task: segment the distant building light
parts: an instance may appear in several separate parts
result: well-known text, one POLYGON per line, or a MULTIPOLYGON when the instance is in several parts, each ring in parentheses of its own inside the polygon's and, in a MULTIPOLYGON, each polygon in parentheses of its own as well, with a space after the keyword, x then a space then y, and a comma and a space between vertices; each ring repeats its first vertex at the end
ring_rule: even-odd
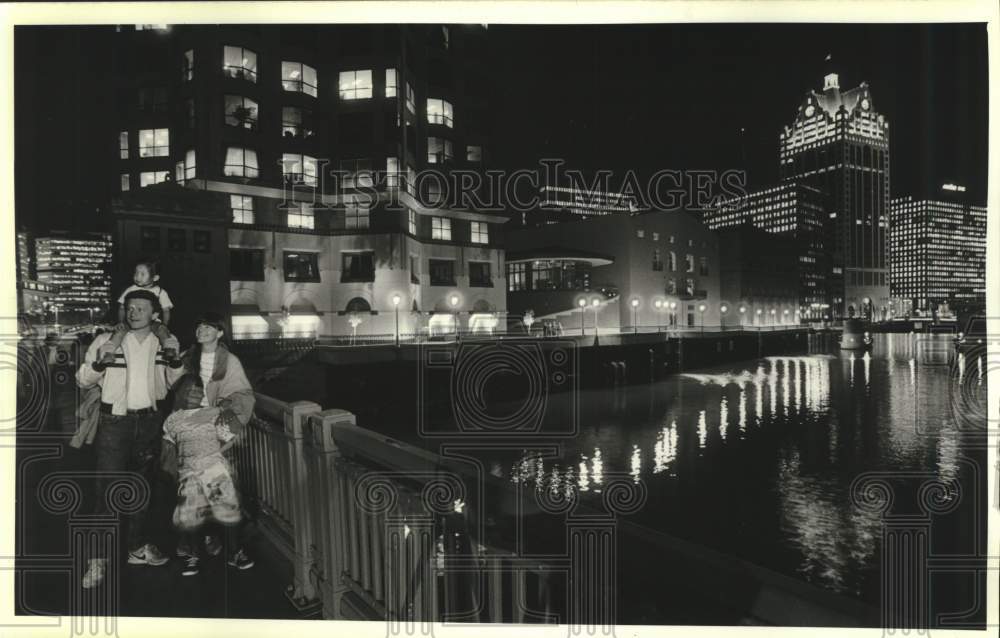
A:
POLYGON ((942 190, 945 190, 955 192, 965 192, 966 188, 963 186, 950 183, 942 184, 942 190))

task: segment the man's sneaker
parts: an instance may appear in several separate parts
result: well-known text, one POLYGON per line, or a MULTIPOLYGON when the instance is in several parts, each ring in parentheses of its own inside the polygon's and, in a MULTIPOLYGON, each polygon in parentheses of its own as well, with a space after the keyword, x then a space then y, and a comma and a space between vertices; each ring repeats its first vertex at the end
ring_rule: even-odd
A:
POLYGON ((219 555, 223 549, 221 541, 216 535, 205 535, 205 550, 208 555, 214 557, 219 555))
POLYGON ((182 570, 182 576, 193 576, 199 574, 199 558, 193 555, 186 557, 185 566, 182 570))
POLYGON ((230 566, 240 570, 245 570, 254 566, 254 561, 248 557, 244 550, 240 549, 238 552, 228 559, 227 564, 230 566))
POLYGON ((101 584, 104 581, 107 564, 107 559, 90 559, 88 562, 88 569, 82 580, 82 587, 85 589, 91 589, 101 584))
POLYGON ((135 565, 143 565, 160 566, 164 565, 169 561, 168 557, 164 556, 154 544, 146 544, 140 548, 129 552, 128 563, 135 565))

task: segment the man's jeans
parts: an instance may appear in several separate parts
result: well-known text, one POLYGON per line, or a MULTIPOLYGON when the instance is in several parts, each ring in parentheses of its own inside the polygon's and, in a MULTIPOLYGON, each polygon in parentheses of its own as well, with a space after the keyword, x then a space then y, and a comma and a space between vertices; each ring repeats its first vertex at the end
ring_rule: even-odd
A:
MULTIPOLYGON (((105 472, 135 472, 145 483, 143 501, 136 512, 122 515, 128 526, 127 542, 129 551, 138 549, 148 542, 150 536, 146 520, 154 494, 162 440, 162 416, 157 413, 150 414, 117 416, 101 412, 94 444, 96 453, 97 489, 96 514, 109 514, 108 500, 112 495, 107 492, 109 485, 122 477, 108 476, 105 472)), ((130 482, 128 487, 122 487, 116 499, 127 502, 131 500, 128 493, 136 487, 130 482)))

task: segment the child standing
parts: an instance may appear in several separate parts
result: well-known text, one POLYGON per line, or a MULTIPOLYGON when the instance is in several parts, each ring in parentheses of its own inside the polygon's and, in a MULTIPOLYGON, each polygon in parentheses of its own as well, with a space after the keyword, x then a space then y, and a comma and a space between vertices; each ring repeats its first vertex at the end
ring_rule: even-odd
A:
MULTIPOLYGON (((239 497, 234 483, 232 471, 222 452, 235 437, 220 415, 221 409, 201 407, 203 400, 202 382, 197 374, 188 374, 179 383, 176 395, 175 410, 164 422, 164 451, 167 458, 175 456, 178 481, 177 504, 173 514, 173 525, 182 533, 179 545, 185 548, 186 565, 182 572, 186 577, 199 573, 199 544, 200 532, 205 524, 213 521, 225 527, 228 547, 238 548, 242 520, 239 497)), ((240 569, 252 567, 253 563, 241 549, 235 554, 239 561, 229 563, 240 569)))
POLYGON ((159 276, 155 262, 148 260, 143 260, 136 264, 133 275, 133 284, 126 289, 118 299, 119 307, 118 316, 119 320, 111 339, 101 348, 99 361, 97 365, 104 367, 114 363, 115 359, 114 353, 120 348, 123 340, 128 331, 125 321, 125 313, 124 300, 129 293, 136 290, 146 290, 157 296, 162 312, 161 319, 153 324, 152 331, 159 341, 163 350, 163 357, 169 363, 177 357, 177 349, 166 347, 166 340, 170 338, 171 334, 167 326, 170 319, 170 310, 173 305, 168 293, 159 283, 159 276))

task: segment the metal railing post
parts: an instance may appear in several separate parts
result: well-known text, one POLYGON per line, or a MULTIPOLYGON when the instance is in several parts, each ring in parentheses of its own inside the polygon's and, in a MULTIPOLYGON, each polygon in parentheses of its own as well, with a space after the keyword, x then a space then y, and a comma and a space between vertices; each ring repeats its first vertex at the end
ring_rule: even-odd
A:
POLYGON ((343 498, 340 475, 336 466, 341 454, 333 434, 333 425, 348 423, 356 425, 356 415, 344 410, 330 409, 309 415, 309 442, 318 457, 318 476, 310 477, 319 487, 322 497, 319 501, 322 505, 321 511, 316 512, 319 538, 314 539, 321 553, 322 569, 321 597, 323 609, 323 617, 329 619, 342 619, 341 600, 347 588, 343 580, 345 561, 343 539, 347 527, 341 512, 347 511, 336 501, 343 498))
POLYGON ((315 403, 307 401, 286 403, 283 416, 284 431, 289 440, 288 455, 288 485, 290 489, 290 499, 294 544, 293 572, 294 576, 292 599, 297 606, 304 606, 316 598, 315 588, 310 578, 312 534, 311 515, 307 493, 310 483, 308 475, 304 447, 304 422, 310 415, 320 412, 320 406, 315 403))

